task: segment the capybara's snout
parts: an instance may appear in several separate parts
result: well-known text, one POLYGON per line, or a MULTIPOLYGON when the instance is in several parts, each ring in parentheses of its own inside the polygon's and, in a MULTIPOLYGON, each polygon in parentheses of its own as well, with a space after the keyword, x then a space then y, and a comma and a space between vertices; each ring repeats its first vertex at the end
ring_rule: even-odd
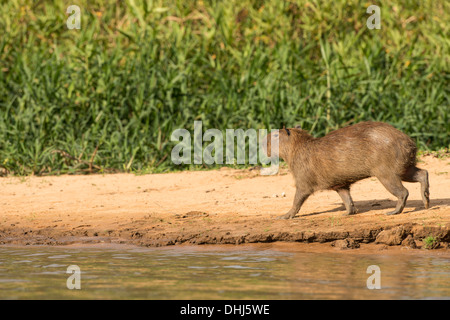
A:
POLYGON ((263 151, 266 156, 270 158, 271 156, 270 150, 271 148, 271 135, 269 132, 263 139, 261 143, 261 146, 263 151))
POLYGON ((262 142, 262 146, 264 153, 268 158, 272 158, 280 156, 279 155, 279 134, 278 130, 275 130, 269 134, 266 135, 262 142))

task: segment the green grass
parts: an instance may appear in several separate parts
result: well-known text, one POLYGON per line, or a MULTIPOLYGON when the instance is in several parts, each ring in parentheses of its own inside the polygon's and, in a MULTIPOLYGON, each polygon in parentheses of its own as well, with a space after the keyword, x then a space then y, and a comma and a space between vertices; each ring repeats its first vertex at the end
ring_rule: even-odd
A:
POLYGON ((424 248, 427 249, 434 249, 438 247, 439 245, 439 240, 432 236, 428 236, 422 240, 424 245, 424 248))
POLYGON ((376 120, 388 122, 413 137, 421 150, 436 150, 450 147, 449 58, 450 3, 446 1, 418 1, 408 0, 387 3, 356 1, 264 1, 260 0, 200 1, 183 0, 103 1, 35 1, 11 0, 0 2, 0 165, 4 172, 19 175, 124 171, 133 172, 161 172, 186 168, 197 169, 207 166, 176 166, 170 160, 170 152, 174 144, 170 139, 171 132, 179 127, 193 130, 193 120, 202 120, 205 128, 267 128, 300 125, 318 137, 334 129, 364 120, 376 120), (366 29, 367 6, 378 3, 381 8, 381 30, 366 29), (81 7, 81 30, 68 30, 66 8, 73 3, 81 7))

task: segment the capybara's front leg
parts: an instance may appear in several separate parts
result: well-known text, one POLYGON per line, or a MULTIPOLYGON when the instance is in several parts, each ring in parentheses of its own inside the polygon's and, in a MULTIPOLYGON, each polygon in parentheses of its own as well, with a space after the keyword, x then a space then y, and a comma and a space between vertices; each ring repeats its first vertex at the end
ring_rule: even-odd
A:
POLYGON ((291 219, 295 217, 295 216, 299 211, 301 207, 304 202, 309 196, 312 193, 307 193, 302 190, 298 188, 297 188, 292 208, 291 208, 287 214, 278 217, 277 219, 291 219))

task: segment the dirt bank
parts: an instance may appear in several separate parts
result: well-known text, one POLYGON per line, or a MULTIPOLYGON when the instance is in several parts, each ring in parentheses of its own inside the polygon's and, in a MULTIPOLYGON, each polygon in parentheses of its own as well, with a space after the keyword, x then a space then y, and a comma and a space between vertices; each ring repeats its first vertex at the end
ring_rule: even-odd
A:
POLYGON ((260 176, 258 170, 236 170, 225 168, 215 171, 187 172, 147 175, 120 174, 80 176, 16 177, 0 178, 0 244, 31 245, 55 245, 79 243, 101 243, 106 242, 150 246, 159 246, 181 244, 236 244, 280 241, 310 243, 325 243, 336 248, 355 248, 368 243, 379 249, 388 246, 422 247, 424 238, 433 236, 441 249, 448 247, 450 242, 450 158, 438 159, 431 156, 422 157, 419 167, 427 169, 430 175, 431 208, 424 211, 419 191, 419 184, 404 183, 410 194, 404 213, 394 216, 384 215, 395 206, 395 198, 374 178, 356 183, 352 189, 352 195, 359 213, 353 216, 344 216, 345 210, 337 193, 332 191, 326 191, 315 194, 306 201, 298 216, 292 220, 274 220, 278 216, 290 210, 295 190, 292 177, 285 168, 277 176, 260 176))

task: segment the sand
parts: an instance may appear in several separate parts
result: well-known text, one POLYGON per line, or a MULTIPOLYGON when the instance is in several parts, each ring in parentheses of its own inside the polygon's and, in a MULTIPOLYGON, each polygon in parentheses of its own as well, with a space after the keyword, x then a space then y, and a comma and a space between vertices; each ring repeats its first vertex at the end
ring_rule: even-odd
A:
POLYGON ((219 170, 207 171, 190 171, 147 175, 123 174, 10 177, 0 178, 0 245, 63 245, 105 243, 113 243, 144 246, 159 246, 174 245, 270 243, 309 244, 315 248, 320 244, 332 250, 353 249, 385 250, 394 247, 417 251, 424 248, 423 238, 433 236, 439 246, 437 250, 449 252, 450 232, 450 158, 439 159, 432 156, 423 156, 417 166, 429 170, 431 204, 429 209, 425 210, 420 197, 420 185, 416 183, 404 183, 410 194, 403 214, 392 216, 385 215, 395 207, 396 200, 375 177, 353 184, 351 193, 359 214, 345 216, 345 209, 337 193, 333 191, 322 191, 311 196, 304 204, 298 215, 293 220, 275 220, 277 216, 286 213, 291 207, 295 191, 294 181, 287 168, 281 169, 278 175, 262 177, 257 169, 236 170, 225 167, 219 170))

